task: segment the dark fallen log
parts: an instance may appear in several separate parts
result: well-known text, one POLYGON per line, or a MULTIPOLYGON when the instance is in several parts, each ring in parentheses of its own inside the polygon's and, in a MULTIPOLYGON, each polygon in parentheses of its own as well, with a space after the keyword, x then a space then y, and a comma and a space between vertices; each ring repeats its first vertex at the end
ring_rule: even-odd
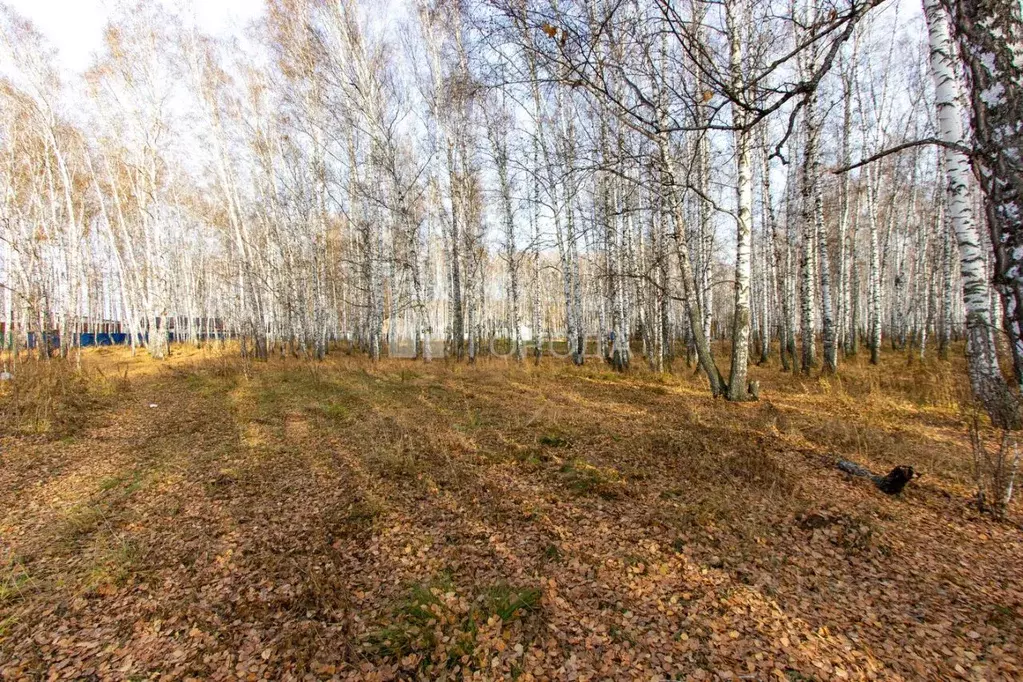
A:
POLYGON ((839 460, 837 467, 841 470, 852 475, 868 478, 873 481, 877 488, 886 494, 893 495, 901 493, 904 488, 914 477, 919 478, 919 476, 911 466, 902 465, 894 467, 885 477, 873 473, 868 469, 862 466, 846 460, 839 460))

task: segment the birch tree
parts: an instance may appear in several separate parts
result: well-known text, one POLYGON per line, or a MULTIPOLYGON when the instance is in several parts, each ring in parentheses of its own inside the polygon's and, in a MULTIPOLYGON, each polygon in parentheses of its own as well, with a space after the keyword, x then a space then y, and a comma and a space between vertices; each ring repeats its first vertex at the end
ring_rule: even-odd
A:
POLYGON ((925 0, 924 7, 928 28, 931 68, 935 84, 938 136, 947 146, 943 150, 946 185, 947 217, 958 243, 964 302, 966 307, 967 357, 971 386, 975 395, 982 401, 993 422, 1007 426, 1014 425, 1017 419, 1015 407, 998 365, 990 304, 990 296, 979 232, 970 197, 971 176, 969 159, 964 151, 966 139, 962 124, 964 118, 961 86, 957 74, 948 16, 938 0, 925 0))
POLYGON ((1023 18, 1020 4, 1013 0, 947 0, 945 6, 949 11, 968 79, 971 117, 976 149, 973 162, 985 197, 985 211, 995 255, 995 281, 1004 309, 1004 326, 1008 335, 1017 386, 1023 386, 1023 228, 1023 68, 1023 18))

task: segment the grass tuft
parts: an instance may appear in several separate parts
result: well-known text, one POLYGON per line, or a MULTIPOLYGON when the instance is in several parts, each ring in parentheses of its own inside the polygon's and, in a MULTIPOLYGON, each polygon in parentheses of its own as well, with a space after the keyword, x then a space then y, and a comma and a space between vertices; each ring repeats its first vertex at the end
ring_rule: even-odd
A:
POLYGON ((52 359, 25 361, 18 365, 12 380, 0 383, 0 436, 41 435, 54 439, 68 438, 81 430, 92 414, 112 396, 111 384, 101 372, 91 377, 67 361, 52 359))
POLYGON ((544 446, 556 448, 561 448, 569 446, 571 443, 569 439, 561 435, 554 433, 548 433, 543 435, 539 439, 539 443, 544 446))
POLYGON ((415 662, 421 672, 460 668, 468 670, 485 669, 487 662, 486 652, 494 622, 513 623, 541 612, 542 593, 540 589, 500 582, 479 588, 474 599, 460 593, 450 573, 442 573, 427 582, 413 585, 396 601, 386 620, 364 640, 363 649, 370 655, 415 662))
POLYGON ((582 459, 577 458, 565 462, 559 469, 564 485, 578 495, 595 495, 605 499, 614 499, 620 496, 622 485, 621 479, 614 470, 598 468, 582 459))

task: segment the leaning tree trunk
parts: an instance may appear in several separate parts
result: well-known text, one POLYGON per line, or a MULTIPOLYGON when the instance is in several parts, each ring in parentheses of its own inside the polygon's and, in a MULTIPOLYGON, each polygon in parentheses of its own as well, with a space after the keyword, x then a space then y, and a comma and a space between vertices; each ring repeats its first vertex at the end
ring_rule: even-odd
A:
MULTIPOLYGON (((944 151, 947 186, 947 213, 959 246, 963 294, 966 313, 968 371, 973 392, 984 405, 993 422, 1006 426, 1013 425, 1016 420, 1012 397, 998 366, 993 330, 988 281, 985 276, 984 253, 970 198, 970 170, 968 157, 957 149, 946 147, 944 151)), ((954 50, 950 35, 947 15, 937 0, 923 0, 929 33, 931 68, 935 83, 939 138, 948 145, 961 146, 965 139, 962 123, 961 93, 953 59, 954 50)))
POLYGON ((681 271, 682 289, 686 312, 690 321, 690 328, 698 360, 708 379, 712 393, 715 397, 724 393, 725 387, 723 379, 712 355, 708 338, 704 331, 701 307, 687 243, 684 234, 685 222, 682 213, 681 199, 675 182, 674 163, 666 136, 662 134, 658 138, 658 155, 661 166, 661 180, 672 220, 677 255, 681 271))
MULTIPOLYGON (((1023 18, 1018 0, 943 0, 950 12, 969 82, 973 126, 977 153, 974 157, 975 170, 984 191, 987 219, 995 254, 994 279, 1004 307, 1004 327, 1009 337, 1017 386, 1023 385, 1023 235, 1023 18)), ((951 41, 947 41, 949 48, 943 52, 951 62, 951 41)))

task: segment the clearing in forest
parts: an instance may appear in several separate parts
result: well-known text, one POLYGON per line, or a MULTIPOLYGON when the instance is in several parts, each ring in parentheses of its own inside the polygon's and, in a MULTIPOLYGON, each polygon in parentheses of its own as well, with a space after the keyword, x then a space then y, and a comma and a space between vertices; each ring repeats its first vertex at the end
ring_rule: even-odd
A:
POLYGON ((959 398, 964 378, 961 364, 900 365, 899 378, 847 362, 836 379, 805 378, 753 367, 766 390, 760 403, 736 404, 710 398, 701 380, 679 363, 676 375, 616 374, 601 366, 377 363, 336 355, 321 363, 275 359, 263 364, 182 348, 163 364, 112 349, 86 353, 80 376, 56 362, 26 365, 0 398, 0 678, 99 679, 778 679, 1019 679, 1023 616, 1023 556, 1017 509, 1000 524, 972 510, 969 450, 959 398), (833 467, 839 456, 881 470, 907 463, 925 474, 893 498, 833 467))

